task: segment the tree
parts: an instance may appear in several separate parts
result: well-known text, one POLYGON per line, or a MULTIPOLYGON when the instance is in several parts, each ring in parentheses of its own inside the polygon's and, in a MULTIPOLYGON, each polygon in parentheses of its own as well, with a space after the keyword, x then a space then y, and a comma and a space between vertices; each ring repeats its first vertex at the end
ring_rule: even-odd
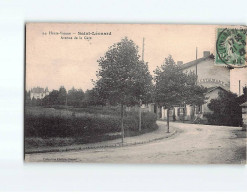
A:
POLYGON ((78 89, 76 95, 76 100, 79 107, 83 101, 85 97, 85 94, 82 89, 78 89))
POLYGON ((200 85, 197 85, 197 77, 194 72, 191 72, 187 73, 186 89, 185 93, 186 100, 185 98, 185 103, 190 105, 193 106, 193 112, 195 112, 195 106, 199 106, 205 103, 205 101, 207 98, 206 99, 205 94, 207 90, 207 88, 200 85))
POLYGON ((31 100, 31 105, 33 106, 37 106, 37 99, 35 99, 34 96, 31 100))
POLYGON ((98 92, 96 88, 92 88, 94 89, 88 90, 85 92, 85 97, 84 101, 86 105, 94 105, 92 106, 100 105, 102 106, 106 104, 106 101, 102 98, 101 97, 98 92))
POLYGON ((27 105, 31 105, 31 102, 30 91, 25 90, 25 104, 27 105))
POLYGON ((154 94, 154 99, 156 103, 157 103, 159 107, 163 107, 167 109, 167 121, 168 133, 169 131, 169 111, 172 107, 177 106, 183 104, 189 104, 196 105, 202 103, 204 100, 204 93, 206 89, 203 87, 196 85, 197 78, 195 74, 191 73, 187 74, 183 72, 180 66, 176 65, 171 55, 169 55, 165 60, 161 67, 157 67, 155 71, 154 70, 155 75, 154 79, 155 83, 154 94))
POLYGON ((72 106, 75 105, 76 101, 76 92, 77 90, 73 87, 69 90, 68 91, 67 101, 68 105, 72 106))
POLYGON ((99 66, 99 70, 97 74, 98 79, 95 83, 95 88, 101 97, 106 100, 111 104, 119 104, 121 107, 121 120, 122 142, 124 137, 123 120, 123 112, 124 106, 129 105, 134 105, 139 103, 139 100, 145 97, 151 85, 152 78, 148 70, 147 64, 140 60, 140 56, 138 54, 138 48, 133 41, 126 37, 120 41, 121 42, 116 43, 109 48, 104 57, 102 57, 98 60, 99 66))
POLYGON ((58 101, 59 91, 57 90, 53 90, 49 95, 44 97, 43 100, 43 104, 47 106, 56 105, 60 104, 59 103, 58 101))
POLYGON ((66 105, 67 96, 67 92, 64 86, 62 86, 59 88, 57 100, 59 105, 66 105))
POLYGON ((78 90, 73 87, 71 87, 73 88, 68 91, 68 95, 67 97, 68 105, 75 106, 81 106, 83 101, 85 97, 85 95, 82 89, 78 89, 78 90))
POLYGON ((211 114, 207 114, 206 116, 210 124, 219 125, 239 126, 241 125, 242 119, 242 114, 240 104, 244 102, 239 98, 238 99, 237 95, 231 92, 225 91, 220 91, 219 94, 218 98, 214 99, 211 99, 209 105, 208 103, 208 108, 214 112, 211 114))

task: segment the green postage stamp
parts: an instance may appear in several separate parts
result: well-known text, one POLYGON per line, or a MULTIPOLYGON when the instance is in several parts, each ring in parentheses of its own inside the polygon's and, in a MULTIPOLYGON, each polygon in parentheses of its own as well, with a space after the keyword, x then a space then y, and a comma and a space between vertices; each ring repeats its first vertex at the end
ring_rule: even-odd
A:
POLYGON ((216 44, 216 51, 215 64, 219 65, 223 64, 234 67, 242 67, 247 65, 246 46, 246 40, 247 28, 245 27, 234 28, 232 27, 227 27, 225 28, 217 28, 217 32, 216 33, 217 37, 216 44))

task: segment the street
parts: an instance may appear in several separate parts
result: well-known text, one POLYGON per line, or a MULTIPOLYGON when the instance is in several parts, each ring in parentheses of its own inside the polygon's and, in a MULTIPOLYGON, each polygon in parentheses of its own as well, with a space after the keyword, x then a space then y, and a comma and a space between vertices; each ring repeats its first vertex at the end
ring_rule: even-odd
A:
MULTIPOLYGON (((213 126, 192 124, 174 123, 170 123, 171 127, 178 129, 178 133, 171 137, 150 143, 133 146, 120 147, 116 148, 96 149, 92 149, 81 151, 55 152, 51 153, 26 154, 25 160, 30 162, 33 161, 38 162, 42 161, 51 162, 68 162, 101 163, 151 163, 174 164, 245 164, 246 154, 246 132, 241 131, 240 127, 213 126)), ((165 124, 165 121, 157 121, 158 125, 165 124)))

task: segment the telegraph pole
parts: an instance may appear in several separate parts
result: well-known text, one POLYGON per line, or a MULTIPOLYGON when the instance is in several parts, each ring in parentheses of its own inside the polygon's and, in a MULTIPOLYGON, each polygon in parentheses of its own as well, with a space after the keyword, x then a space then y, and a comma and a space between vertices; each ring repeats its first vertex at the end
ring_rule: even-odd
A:
MULTIPOLYGON (((198 66, 197 68, 197 62, 196 65, 196 84, 197 86, 198 78, 198 69, 197 71, 198 66)), ((193 119, 195 116, 196 108, 194 104, 193 107, 193 119)), ((198 49, 196 46, 196 61, 197 59, 197 53, 198 49)))
MULTIPOLYGON (((197 62, 196 64, 196 78, 197 76, 197 62)), ((196 48, 196 61, 197 59, 197 46, 196 48)), ((197 83, 197 77, 196 79, 196 85, 197 83)))
POLYGON ((144 63, 144 44, 145 38, 143 36, 143 40, 142 51, 142 60, 144 63))
MULTIPOLYGON (((142 118, 141 117, 142 113, 141 108, 142 104, 142 100, 140 96, 139 103, 139 133, 141 130, 141 124, 142 118)), ((144 43, 145 39, 143 36, 142 54, 142 61, 144 64, 144 43)))

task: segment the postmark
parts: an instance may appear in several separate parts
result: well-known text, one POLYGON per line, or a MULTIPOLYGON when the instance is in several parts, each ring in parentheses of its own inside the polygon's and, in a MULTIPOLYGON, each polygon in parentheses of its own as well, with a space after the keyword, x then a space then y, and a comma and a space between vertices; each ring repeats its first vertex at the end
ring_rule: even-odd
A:
POLYGON ((247 65, 246 46, 246 42, 247 28, 230 28, 226 27, 228 28, 219 28, 218 27, 217 32, 216 51, 215 64, 220 64, 227 65, 233 67, 242 67, 247 65))

